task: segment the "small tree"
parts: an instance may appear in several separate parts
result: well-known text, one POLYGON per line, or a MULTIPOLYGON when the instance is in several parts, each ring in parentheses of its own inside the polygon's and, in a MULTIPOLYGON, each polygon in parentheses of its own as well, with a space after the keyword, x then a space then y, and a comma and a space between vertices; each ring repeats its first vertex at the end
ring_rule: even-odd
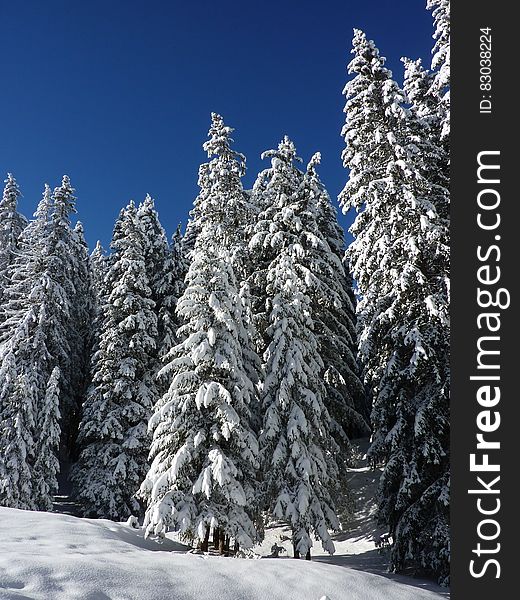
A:
POLYGON ((34 500, 39 509, 51 511, 53 506, 53 498, 58 490, 57 474, 60 470, 58 455, 60 440, 59 381, 60 373, 59 368, 55 366, 47 383, 45 396, 37 416, 38 420, 36 429, 35 446, 35 458, 33 480, 34 500))
POLYGON ((14 508, 27 509, 34 509, 31 463, 34 456, 34 441, 33 437, 34 423, 34 408, 30 403, 22 401, 18 372, 19 368, 13 351, 4 344, 0 349, 0 455, 2 459, 0 463, 0 505, 14 508))
POLYGON ((88 260, 89 276, 91 284, 91 297, 92 305, 90 309, 90 315, 91 325, 89 335, 90 358, 89 363, 90 369, 92 358, 99 348, 99 339, 101 332, 101 328, 103 321, 103 307, 105 306, 107 293, 105 280, 110 266, 110 257, 106 255, 105 251, 100 242, 98 241, 88 260))

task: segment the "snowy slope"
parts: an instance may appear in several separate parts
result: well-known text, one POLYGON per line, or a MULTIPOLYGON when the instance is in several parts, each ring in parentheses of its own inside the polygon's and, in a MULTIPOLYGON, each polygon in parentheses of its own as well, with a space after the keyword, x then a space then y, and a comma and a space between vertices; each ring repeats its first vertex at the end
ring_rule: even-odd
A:
POLYGON ((431 600, 442 598, 441 594, 424 589, 410 580, 406 585, 394 579, 332 564, 282 559, 249 560, 187 554, 185 547, 169 539, 162 545, 143 539, 142 531, 133 529, 127 525, 104 520, 88 520, 60 514, 30 512, 0 507, 0 600, 193 600, 318 600, 326 595, 332 600, 431 600))
MULTIPOLYGON (((369 556, 374 570, 385 572, 387 567, 388 557, 384 554, 380 554, 376 549, 375 540, 385 531, 377 527, 375 515, 377 510, 376 495, 381 469, 373 470, 366 466, 366 458, 358 460, 358 468, 351 468, 348 484, 348 488, 354 498, 354 514, 347 521, 342 523, 344 531, 333 536, 336 551, 333 557, 323 551, 320 542, 315 540, 312 550, 312 558, 329 562, 348 562, 350 567, 359 564, 361 555, 363 555, 365 563, 369 556)), ((274 527, 266 530, 264 542, 255 551, 263 556, 269 554, 273 544, 284 547, 286 556, 292 554, 292 545, 289 539, 290 533, 289 529, 284 527, 274 527)), ((356 440, 359 449, 363 454, 368 446, 368 439, 356 440)))

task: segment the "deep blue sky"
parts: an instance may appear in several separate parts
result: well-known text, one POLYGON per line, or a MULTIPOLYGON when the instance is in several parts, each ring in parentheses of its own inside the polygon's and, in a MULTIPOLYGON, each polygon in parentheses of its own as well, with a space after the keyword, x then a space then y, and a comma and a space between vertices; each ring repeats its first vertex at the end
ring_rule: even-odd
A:
POLYGON ((65 172, 70 176, 78 198, 78 212, 91 247, 98 238, 108 247, 114 220, 120 208, 132 198, 139 202, 148 192, 155 198, 162 222, 170 235, 179 220, 184 222, 197 191, 197 166, 206 160, 201 145, 205 141, 212 111, 219 112, 234 129, 235 148, 247 156, 249 168, 243 184, 249 187, 263 164, 258 155, 264 150, 275 147, 284 134, 291 136, 305 162, 317 149, 322 152, 321 176, 334 200, 343 186, 346 175, 339 157, 344 144, 340 136, 344 101, 341 92, 346 80, 353 26, 363 29, 377 44, 397 79, 402 80, 401 56, 422 57, 429 65, 432 29, 431 15, 425 8, 426 0, 296 0, 162 0, 0 0, 0 65, 0 173, 14 172, 24 195, 19 207, 26 215, 32 214, 46 181, 54 188, 65 172))

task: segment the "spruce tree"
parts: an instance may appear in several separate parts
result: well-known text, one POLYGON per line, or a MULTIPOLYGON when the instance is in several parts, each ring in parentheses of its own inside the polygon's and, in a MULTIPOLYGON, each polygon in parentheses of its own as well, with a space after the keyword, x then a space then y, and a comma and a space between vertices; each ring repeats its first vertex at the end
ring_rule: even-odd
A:
POLYGON ((68 326, 69 330, 68 338, 71 351, 70 362, 70 380, 69 384, 72 395, 71 411, 68 417, 69 422, 68 437, 66 441, 66 448, 72 458, 77 459, 76 437, 81 415, 81 405, 84 398, 89 381, 89 365, 93 342, 92 335, 96 301, 90 268, 89 254, 82 223, 78 220, 72 231, 71 244, 71 261, 73 289, 70 318, 68 326))
POLYGON ((94 356, 99 348, 99 341, 103 320, 103 308, 106 303, 106 283, 105 279, 110 265, 110 257, 106 255, 105 251, 100 242, 98 241, 88 260, 88 264, 92 304, 90 313, 91 325, 88 345, 90 349, 88 381, 91 382, 92 362, 94 356))
POLYGON ((413 159, 423 178, 431 186, 427 198, 434 206, 435 210, 441 218, 448 222, 450 217, 450 203, 449 190, 450 172, 449 139, 443 136, 445 113, 442 107, 442 100, 432 87, 432 82, 435 78, 434 74, 426 70, 422 67, 420 59, 414 61, 406 58, 401 59, 405 65, 404 88, 406 102, 409 104, 408 125, 410 140, 410 150, 413 154, 413 159))
POLYGON ((33 475, 31 465, 34 458, 34 406, 22 396, 21 384, 19 380, 19 367, 14 352, 4 344, 0 349, 0 458, 0 505, 20 509, 34 509, 33 492, 33 475))
POLYGON ((147 424, 155 397, 155 390, 149 378, 157 343, 157 319, 144 261, 145 245, 135 206, 132 201, 129 206, 121 212, 114 229, 110 267, 105 277, 106 292, 99 346, 93 360, 92 382, 84 404, 78 439, 82 451, 72 473, 76 496, 84 508, 85 514, 114 519, 124 519, 141 510, 134 496, 147 470, 146 462, 149 443, 147 424))
MULTIPOLYGON (((90 299, 91 303, 90 312, 90 329, 88 333, 87 346, 89 349, 87 376, 85 393, 85 397, 92 383, 92 374, 96 372, 96 367, 95 362, 98 356, 99 344, 103 322, 103 310, 106 304, 107 292, 107 288, 105 279, 109 269, 110 257, 106 255, 105 251, 100 242, 97 241, 96 246, 88 258, 88 267, 90 286, 90 299)), ((82 410, 80 410, 80 419, 82 415, 82 410)))
POLYGON ((39 509, 51 511, 53 507, 52 500, 58 489, 57 475, 60 470, 58 456, 60 441, 60 437, 59 384, 60 373, 59 367, 55 367, 52 372, 47 383, 44 398, 37 415, 35 442, 35 459, 33 473, 33 488, 34 500, 39 509))
POLYGON ((317 275, 320 281, 311 295, 315 329, 319 344, 319 352, 324 364, 322 375, 326 388, 325 403, 333 420, 332 425, 335 439, 344 451, 349 450, 349 438, 366 436, 370 431, 369 421, 370 411, 364 386, 360 378, 360 368, 357 361, 357 341, 355 303, 352 284, 352 277, 345 270, 345 240, 344 232, 337 220, 337 214, 328 194, 317 173, 317 167, 321 160, 321 155, 317 152, 308 164, 303 183, 303 193, 309 197, 310 206, 316 211, 317 226, 324 242, 320 249, 319 256, 322 267, 317 275))
POLYGON ((241 178, 243 171, 241 156, 231 149, 231 130, 219 115, 213 114, 209 137, 203 148, 212 160, 202 166, 199 172, 200 192, 195 202, 195 222, 193 228, 197 233, 186 278, 186 289, 178 301, 177 314, 181 322, 179 343, 172 348, 163 372, 171 382, 168 391, 156 406, 150 423, 153 439, 150 457, 152 465, 140 491, 148 503, 145 521, 147 535, 163 536, 169 528, 198 538, 206 551, 210 528, 219 529, 222 536, 232 537, 243 547, 251 547, 258 536, 253 523, 258 446, 251 424, 251 409, 256 400, 256 390, 247 373, 243 348, 240 342, 247 328, 230 250, 237 214, 237 200, 242 193, 241 178))
POLYGON ((82 353, 83 340, 79 338, 79 331, 82 325, 76 321, 82 311, 83 297, 78 297, 83 290, 77 274, 84 271, 78 260, 80 242, 73 230, 71 223, 72 215, 76 213, 74 190, 68 176, 64 175, 60 186, 53 190, 51 203, 48 246, 49 259, 52 263, 53 276, 63 297, 63 306, 49 307, 48 319, 54 324, 54 333, 49 342, 49 351, 56 365, 60 366, 60 410, 62 417, 62 439, 65 451, 70 451, 73 444, 80 399, 75 392, 83 376, 78 371, 82 353))
POLYGON ((172 279, 174 298, 175 296, 174 305, 183 292, 185 287, 184 282, 184 278, 187 272, 189 265, 184 249, 184 239, 181 228, 181 224, 180 223, 172 236, 170 247, 171 251, 171 267, 175 275, 172 279))
MULTIPOLYGON (((182 258, 178 255, 180 240, 176 240, 175 255, 169 244, 164 230, 159 220, 159 216, 155 208, 153 200, 148 194, 143 203, 139 206, 137 214, 142 233, 145 246, 144 257, 146 273, 149 281, 158 321, 158 336, 156 352, 156 360, 151 377, 155 378, 160 368, 162 359, 175 343, 178 323, 175 317, 175 308, 182 282, 178 281, 182 276, 184 265, 176 260, 182 258)), ((164 393, 166 389, 162 388, 160 392, 164 393)))
POLYGON ((0 362, 3 372, 0 380, 2 385, 0 452, 2 458, 0 470, 0 503, 17 508, 48 510, 52 507, 52 496, 56 489, 57 451, 56 437, 59 433, 59 414, 55 405, 56 385, 51 372, 57 361, 50 350, 63 335, 62 323, 68 311, 67 298, 56 274, 56 258, 52 252, 51 237, 52 226, 51 222, 52 208, 51 190, 47 185, 33 220, 23 231, 17 256, 10 269, 9 286, 6 292, 7 297, 0 349, 0 362))
MULTIPOLYGON (((9 269, 16 257, 19 245, 19 238, 21 233, 27 224, 26 218, 18 212, 17 207, 19 199, 21 195, 17 182, 12 174, 8 173, 5 181, 5 185, 0 203, 0 307, 3 305, 3 291, 8 284, 8 275, 9 269)), ((3 312, 0 308, 0 324, 3 312)))
POLYGON ((98 240, 94 249, 90 255, 89 260, 90 277, 94 291, 94 296, 96 297, 103 296, 104 281, 109 268, 109 257, 107 257, 105 250, 99 240, 98 240))
POLYGON ((335 270, 341 267, 340 259, 332 252, 318 225, 317 192, 315 174, 304 175, 295 167, 296 153, 293 143, 286 137, 275 151, 264 153, 272 162, 270 172, 263 175, 262 204, 267 207, 260 215, 249 247, 265 266, 264 272, 257 271, 254 278, 255 284, 265 285, 265 339, 267 346, 264 353, 265 377, 262 394, 263 425, 260 440, 265 506, 270 516, 287 522, 291 528, 295 556, 302 554, 310 558, 311 533, 319 538, 325 550, 332 553, 335 549, 328 529, 337 529, 339 525, 333 500, 338 484, 338 447, 331 430, 332 419, 325 404, 326 391, 323 381, 324 364, 320 355, 320 344, 315 322, 319 300, 328 294, 339 306, 342 289, 335 278, 335 270))
POLYGON ((434 22, 435 31, 433 36, 435 40, 435 44, 432 51, 432 68, 434 75, 431 90, 432 96, 440 98, 439 108, 442 115, 442 120, 441 137, 446 140, 449 136, 450 130, 450 0, 428 0, 427 4, 427 8, 432 11, 434 22))
POLYGON ((358 213, 351 230, 355 238, 347 254, 362 297, 357 309, 360 328, 360 352, 366 381, 373 393, 372 423, 374 430, 369 456, 384 465, 379 491, 379 513, 381 522, 387 525, 393 538, 392 566, 397 571, 409 565, 437 573, 442 581, 448 577, 449 553, 448 519, 449 483, 448 475, 449 453, 449 253, 447 220, 432 200, 441 191, 426 178, 426 170, 416 144, 424 134, 412 112, 403 108, 404 97, 374 44, 356 29, 349 73, 356 75, 345 87, 347 117, 343 132, 347 146, 343 154, 344 166, 350 169, 349 179, 340 197, 344 210, 355 209, 358 213))
POLYGON ((249 241, 249 250, 251 254, 248 282, 251 297, 252 313, 255 327, 258 332, 257 343, 257 351, 261 357, 264 353, 269 343, 269 339, 265 333, 268 327, 269 299, 267 292, 267 268, 276 255, 275 249, 262 244, 257 243, 257 229, 263 230, 268 227, 270 222, 269 208, 273 207, 279 196, 290 196, 295 193, 302 181, 303 173, 294 163, 301 163, 302 159, 296 155, 295 146, 286 135, 277 149, 264 152, 261 156, 262 159, 271 158, 271 167, 266 169, 259 173, 252 189, 251 202, 256 209, 256 215, 247 230, 247 234, 249 241))
POLYGON ((177 304, 185 289, 185 284, 184 280, 188 269, 188 262, 186 258, 180 223, 172 237, 170 247, 164 263, 164 289, 168 292, 163 294, 162 309, 157 313, 160 324, 159 343, 158 349, 159 369, 157 376, 158 393, 161 398, 166 392, 169 386, 168 377, 162 372, 162 367, 169 362, 167 353, 179 342, 177 332, 180 326, 180 321, 176 311, 177 304))

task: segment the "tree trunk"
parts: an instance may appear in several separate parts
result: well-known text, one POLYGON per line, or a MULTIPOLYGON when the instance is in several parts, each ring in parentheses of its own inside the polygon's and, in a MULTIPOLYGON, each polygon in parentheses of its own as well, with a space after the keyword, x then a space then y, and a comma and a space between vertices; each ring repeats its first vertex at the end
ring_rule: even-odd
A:
POLYGON ((220 531, 219 542, 219 553, 220 555, 224 555, 225 551, 225 538, 226 538, 225 534, 223 530, 220 531))
POLYGON ((309 548, 306 554, 305 559, 310 561, 311 559, 311 552, 310 548, 309 548))
POLYGON ((233 552, 235 556, 239 551, 239 545, 238 541, 235 540, 234 545, 234 547, 233 552))
POLYGON ((300 558, 300 554, 296 547, 296 543, 293 543, 293 552, 295 560, 300 558))
POLYGON ((230 546, 230 536, 226 536, 225 539, 225 543, 224 548, 226 557, 227 556, 229 556, 230 546))
POLYGON ((215 527, 213 531, 213 546, 216 550, 217 549, 219 548, 220 530, 218 527, 215 527))
POLYGON ((206 530, 204 539, 201 544, 201 551, 205 553, 207 553, 208 552, 210 531, 209 526, 206 530))

